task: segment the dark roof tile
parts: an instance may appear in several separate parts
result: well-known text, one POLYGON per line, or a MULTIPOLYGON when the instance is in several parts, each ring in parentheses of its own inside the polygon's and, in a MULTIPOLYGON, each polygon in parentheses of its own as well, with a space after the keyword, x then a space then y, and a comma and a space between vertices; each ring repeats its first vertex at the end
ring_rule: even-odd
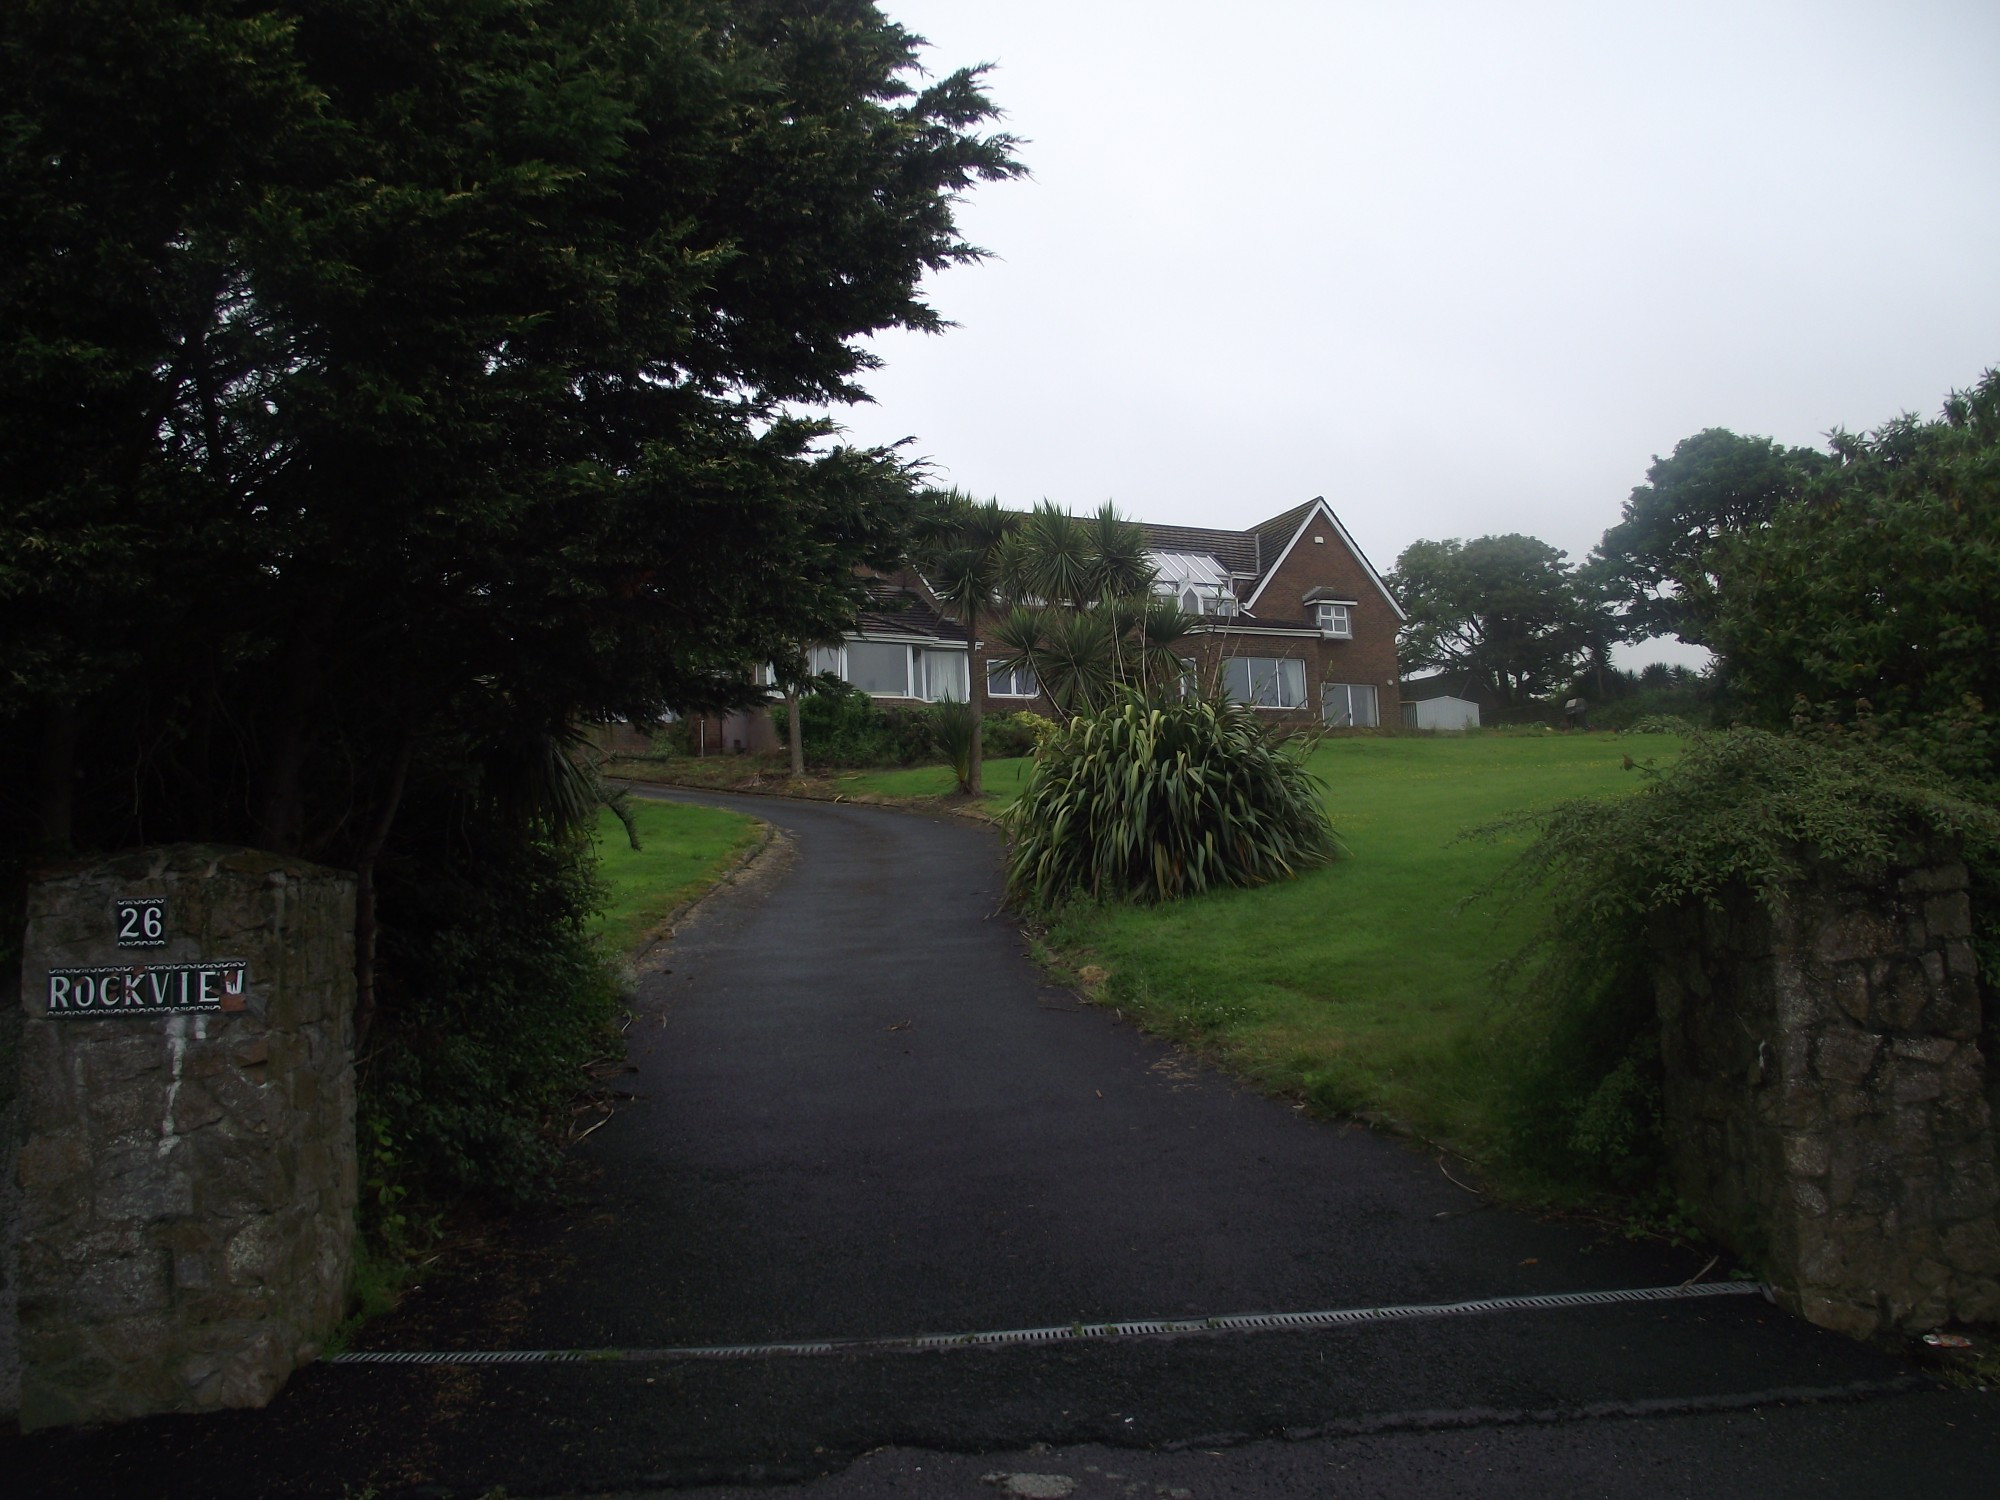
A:
POLYGON ((1221 529, 1164 525, 1140 522, 1147 547, 1154 551, 1195 553, 1212 556, 1229 572, 1255 575, 1261 571, 1255 537, 1247 532, 1221 529))
POLYGON ((926 637, 959 644, 967 644, 969 637, 963 626, 942 616, 915 591, 870 581, 869 604, 857 613, 857 629, 864 634, 874 633, 926 637))
POLYGON ((1260 561, 1260 573, 1275 566, 1287 545, 1297 533, 1307 514, 1321 502, 1317 497, 1252 527, 1252 533, 1257 539, 1260 561))

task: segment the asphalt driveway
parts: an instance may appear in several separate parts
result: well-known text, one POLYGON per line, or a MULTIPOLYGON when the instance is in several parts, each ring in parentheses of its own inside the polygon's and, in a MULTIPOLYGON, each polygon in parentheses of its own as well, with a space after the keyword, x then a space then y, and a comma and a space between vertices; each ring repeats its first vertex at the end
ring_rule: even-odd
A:
POLYGON ((975 824, 877 809, 701 795, 690 799, 745 808, 784 830, 784 848, 754 876, 711 900, 658 958, 636 1001, 629 1103, 578 1147, 579 1177, 565 1212, 510 1226, 474 1275, 425 1288, 368 1333, 370 1348, 450 1356, 445 1363, 315 1365, 267 1411, 31 1440, 10 1450, 47 1493, 108 1494, 554 1493, 796 1481, 843 1493, 978 1493, 974 1458, 923 1464, 894 1454, 1094 1453, 1187 1467, 1211 1493, 1408 1493, 1451 1480, 1464 1433, 1537 1432, 1609 1493, 1882 1494, 1980 1482, 2000 1450, 1992 1398, 1939 1392, 1909 1366, 1794 1322, 1755 1296, 1552 1306, 1563 1293, 1674 1287, 1702 1270, 1703 1258, 1487 1207, 1423 1152, 1363 1130, 1326 1125, 1243 1089, 1041 979, 999 903, 999 843, 975 824), (1041 1339, 908 1352, 869 1346, 809 1356, 739 1346, 1297 1313, 1524 1298, 1503 1311, 1165 1337, 1041 1339), (1758 1464, 1744 1462, 1744 1421, 1781 1412, 1795 1415, 1758 1464), (585 1360, 464 1363, 467 1355, 611 1350, 585 1360), (1632 1452, 1673 1455, 1631 1471, 1632 1452))

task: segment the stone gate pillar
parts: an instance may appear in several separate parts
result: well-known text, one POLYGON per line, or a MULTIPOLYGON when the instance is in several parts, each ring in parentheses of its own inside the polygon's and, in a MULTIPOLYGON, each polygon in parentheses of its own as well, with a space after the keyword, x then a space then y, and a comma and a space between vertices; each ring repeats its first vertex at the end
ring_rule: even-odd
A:
POLYGON ((1676 1184, 1711 1235, 1757 1263, 1786 1303, 1815 1323, 1860 1337, 2000 1318, 2000 1187, 1979 985, 1964 864, 1947 859, 1903 865, 1876 881, 1827 866, 1763 904, 1739 889, 1718 906, 1663 914, 1651 932, 1663 1046, 1665 1132, 1676 1184))
POLYGON ((266 1403, 342 1318, 351 1263, 356 1189, 352 1039, 354 884, 353 876, 257 851, 200 844, 141 850, 44 873, 30 888, 21 989, 19 1317, 22 1428, 266 1403))

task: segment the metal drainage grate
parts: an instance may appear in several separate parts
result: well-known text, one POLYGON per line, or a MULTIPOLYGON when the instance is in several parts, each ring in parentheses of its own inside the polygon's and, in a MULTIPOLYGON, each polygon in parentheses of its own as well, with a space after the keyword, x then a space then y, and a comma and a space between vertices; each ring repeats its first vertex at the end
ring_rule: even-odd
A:
POLYGON ((1442 1304, 1411 1304, 1308 1312, 1239 1314, 1204 1318, 1081 1323, 1022 1329, 890 1337, 629 1349, 484 1351, 355 1351, 333 1356, 329 1363, 345 1365, 502 1365, 548 1363, 639 1362, 754 1359, 1041 1344, 1084 1340, 1331 1328, 1370 1323, 1476 1316, 1503 1313, 1749 1295, 1771 1296, 1764 1284, 1751 1282, 1718 1283, 1482 1299, 1442 1304))

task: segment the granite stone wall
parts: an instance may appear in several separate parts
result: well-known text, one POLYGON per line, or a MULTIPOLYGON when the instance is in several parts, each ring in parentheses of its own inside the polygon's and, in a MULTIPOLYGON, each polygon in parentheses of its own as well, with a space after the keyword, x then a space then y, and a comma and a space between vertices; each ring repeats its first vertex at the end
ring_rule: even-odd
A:
POLYGON ((349 1277, 356 1196, 352 1039, 354 878, 254 850, 188 845, 139 851, 47 873, 31 887, 21 984, 18 1305, 22 1428, 266 1403, 341 1319, 349 1277), (119 946, 120 901, 164 901, 155 946, 119 946), (244 966, 201 977, 227 960, 244 966))
POLYGON ((1676 1183, 1713 1235, 1756 1262, 1793 1309, 1815 1323, 1860 1337, 2000 1318, 2000 1196, 1981 990, 1973 952, 1966 869, 1957 861, 1914 859, 1875 881, 1825 867, 1769 905, 1738 891, 1719 908, 1688 909, 1657 918, 1652 934, 1665 1068, 1665 1125, 1676 1183))
POLYGON ((18 1262, 21 1195, 16 1170, 19 1140, 18 1087, 19 1038, 22 1024, 17 972, 0 972, 0 1420, 18 1416, 20 1395, 20 1368, 18 1316, 18 1262))

